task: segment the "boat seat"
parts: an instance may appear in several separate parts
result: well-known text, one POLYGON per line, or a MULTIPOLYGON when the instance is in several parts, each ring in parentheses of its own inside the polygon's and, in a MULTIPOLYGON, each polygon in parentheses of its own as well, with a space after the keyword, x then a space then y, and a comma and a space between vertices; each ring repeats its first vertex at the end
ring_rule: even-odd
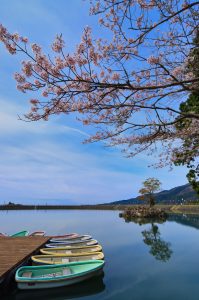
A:
POLYGON ((26 277, 31 278, 32 276, 32 272, 24 272, 22 275, 22 277, 26 277))
POLYGON ((39 277, 44 278, 51 278, 58 277, 62 276, 62 272, 55 272, 53 273, 49 273, 40 275, 39 277))
POLYGON ((68 263, 69 262, 69 258, 63 258, 62 261, 62 263, 68 263))
POLYGON ((72 272, 70 268, 68 267, 64 268, 63 269, 63 276, 72 274, 72 272))

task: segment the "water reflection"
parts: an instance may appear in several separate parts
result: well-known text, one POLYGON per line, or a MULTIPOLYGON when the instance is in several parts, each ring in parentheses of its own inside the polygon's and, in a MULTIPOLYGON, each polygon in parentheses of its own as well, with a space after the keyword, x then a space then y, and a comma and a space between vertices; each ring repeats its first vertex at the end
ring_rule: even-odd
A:
POLYGON ((104 269, 105 276, 97 277, 73 286, 64 288, 33 291, 16 291, 8 298, 0 298, 0 300, 67 300, 71 299, 94 300, 160 300, 198 300, 199 290, 199 255, 199 231, 193 228, 199 229, 199 216, 172 215, 162 226, 162 221, 141 219, 131 220, 127 223, 118 218, 118 211, 97 211, 19 211, 0 212, 0 231, 11 233, 15 231, 23 230, 26 224, 24 220, 28 220, 28 229, 31 231, 42 229, 46 231, 49 235, 63 234, 67 232, 77 232, 90 234, 98 240, 102 246, 105 254, 106 262, 104 269), (168 254, 164 242, 173 253, 168 254), (169 259, 163 263, 164 258, 169 259), (145 236, 141 233, 145 231, 145 236))
POLYGON ((151 223, 151 229, 142 231, 142 234, 144 238, 143 240, 146 245, 149 246, 150 250, 149 253, 155 257, 155 259, 165 262, 167 262, 170 258, 172 254, 171 245, 169 242, 165 242, 162 238, 161 240, 161 235, 159 229, 157 225, 153 223, 151 223))
POLYGON ((199 215, 185 214, 170 214, 168 220, 171 221, 175 221, 175 222, 180 224, 185 225, 196 228, 197 229, 199 229, 199 215))
POLYGON ((65 300, 69 299, 78 298, 99 294, 104 291, 105 287, 105 285, 103 281, 104 273, 103 271, 101 274, 96 277, 94 277, 91 279, 81 283, 75 286, 76 285, 66 287, 49 289, 40 290, 22 291, 16 291, 15 294, 7 298, 4 299, 6 300, 31 300, 35 299, 50 300, 65 300))
POLYGON ((142 231, 141 233, 143 237, 143 242, 150 248, 149 253, 155 257, 155 259, 163 262, 167 262, 170 259, 173 252, 171 249, 171 243, 165 241, 161 238, 161 234, 157 224, 154 223, 158 223, 161 224, 165 222, 166 221, 162 219, 158 219, 138 218, 129 218, 124 221, 128 223, 132 222, 140 225, 141 226, 145 224, 151 224, 151 228, 147 230, 142 231))

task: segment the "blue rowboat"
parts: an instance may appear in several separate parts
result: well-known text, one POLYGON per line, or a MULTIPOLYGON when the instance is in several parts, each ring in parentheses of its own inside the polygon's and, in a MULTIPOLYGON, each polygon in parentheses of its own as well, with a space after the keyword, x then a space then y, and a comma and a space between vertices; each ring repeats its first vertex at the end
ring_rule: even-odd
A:
POLYGON ((98 241, 96 240, 90 240, 86 241, 65 241, 61 243, 62 242, 58 243, 47 243, 45 246, 49 248, 54 248, 68 246, 66 245, 71 246, 77 247, 82 246, 80 247, 86 246, 90 246, 98 244, 98 241))
POLYGON ((78 235, 74 237, 58 238, 52 238, 51 237, 50 242, 55 243, 71 242, 83 242, 89 240, 93 239, 92 238, 92 236, 88 235, 78 235))

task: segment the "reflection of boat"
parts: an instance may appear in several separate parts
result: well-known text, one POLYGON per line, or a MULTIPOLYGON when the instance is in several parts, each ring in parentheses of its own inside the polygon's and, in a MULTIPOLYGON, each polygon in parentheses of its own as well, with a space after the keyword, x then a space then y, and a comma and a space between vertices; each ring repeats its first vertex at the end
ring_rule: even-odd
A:
POLYGON ((37 299, 48 300, 67 300, 75 298, 78 298, 95 295, 103 292, 105 288, 105 286, 103 282, 104 273, 105 272, 101 271, 101 274, 86 281, 79 283, 77 288, 74 288, 74 286, 63 287, 51 289, 50 291, 45 289, 43 290, 35 290, 27 291, 29 290, 24 291, 20 290, 17 291, 13 298, 13 300, 33 300, 37 299))
POLYGON ((26 230, 22 231, 16 233, 10 236, 13 237, 21 237, 26 236, 30 233, 26 230))
POLYGON ((74 242, 78 241, 78 242, 90 240, 93 238, 89 235, 76 235, 78 236, 66 237, 52 238, 51 237, 50 242, 55 243, 61 243, 71 241, 76 241, 74 242))
POLYGON ((32 232, 29 236, 44 236, 45 235, 45 231, 34 231, 36 232, 32 232))
POLYGON ((75 255, 77 256, 71 256, 66 254, 64 255, 36 255, 31 257, 33 263, 38 264, 63 264, 71 262, 85 261, 92 260, 103 260, 104 258, 104 254, 101 252, 96 252, 94 253, 79 253, 75 255))
POLYGON ((54 248, 68 246, 66 245, 70 246, 74 245, 75 246, 79 246, 77 247, 82 246, 82 247, 85 246, 89 246, 98 244, 98 241, 96 240, 90 240, 88 241, 71 241, 59 243, 47 243, 45 246, 49 248, 54 248))
POLYGON ((59 287, 72 285, 88 279, 94 276, 98 275, 99 271, 103 269, 104 264, 104 260, 89 260, 91 261, 74 262, 66 264, 56 265, 29 266, 22 267, 17 270, 15 277, 16 282, 19 289, 46 289, 59 287))
POLYGON ((92 253, 102 251, 102 249, 101 245, 93 245, 95 246, 78 247, 76 248, 72 246, 71 247, 69 246, 57 248, 44 248, 40 249, 40 252, 43 254, 47 254, 51 255, 51 254, 55 255, 64 254, 70 254, 74 253, 74 257, 77 253, 92 253))

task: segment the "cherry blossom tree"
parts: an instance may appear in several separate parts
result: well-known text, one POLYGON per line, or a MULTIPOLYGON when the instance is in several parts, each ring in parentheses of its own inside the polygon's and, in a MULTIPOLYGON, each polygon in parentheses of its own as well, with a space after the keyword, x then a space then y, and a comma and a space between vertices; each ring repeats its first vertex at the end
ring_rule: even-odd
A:
POLYGON ((198 134, 199 113, 191 111, 180 111, 179 106, 186 96, 199 90, 199 78, 188 67, 191 58, 190 53, 196 45, 192 42, 198 31, 199 19, 199 1, 187 0, 103 0, 97 1, 91 0, 91 14, 99 15, 99 24, 111 31, 106 39, 93 39, 91 28, 85 27, 81 40, 73 54, 67 52, 62 34, 57 36, 52 44, 51 55, 46 54, 38 44, 30 44, 27 38, 15 33, 11 33, 1 24, 0 29, 0 39, 10 54, 23 53, 27 59, 22 62, 21 72, 15 74, 17 89, 24 93, 31 91, 39 92, 41 96, 30 99, 31 109, 25 116, 27 121, 47 120, 52 114, 79 112, 79 120, 85 125, 95 125, 96 133, 87 140, 91 141, 107 140, 111 146, 120 145, 131 156, 145 150, 154 151, 161 143, 162 153, 160 160, 160 166, 168 162, 174 162, 176 158, 175 153, 180 147, 182 138, 187 137, 192 133, 198 134), (175 125, 183 120, 191 120, 190 126, 177 130, 175 125), (177 146, 173 146, 173 141, 177 141, 177 146))

